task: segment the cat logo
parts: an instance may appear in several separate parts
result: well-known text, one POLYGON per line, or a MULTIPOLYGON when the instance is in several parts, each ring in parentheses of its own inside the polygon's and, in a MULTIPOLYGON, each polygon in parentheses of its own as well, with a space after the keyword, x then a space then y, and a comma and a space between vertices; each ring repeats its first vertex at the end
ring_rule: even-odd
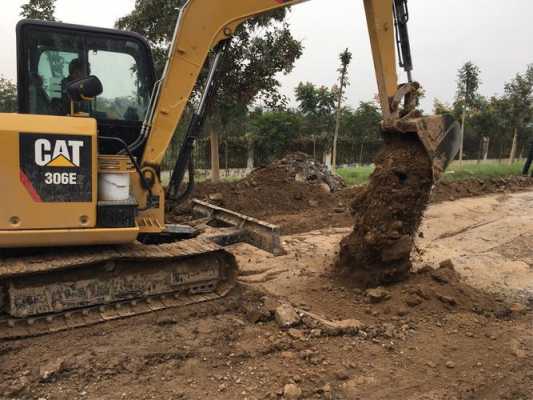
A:
POLYGON ((64 168, 80 168, 80 158, 81 150, 84 146, 84 142, 79 140, 56 140, 52 142, 51 140, 42 138, 35 141, 35 164, 41 167, 64 168))

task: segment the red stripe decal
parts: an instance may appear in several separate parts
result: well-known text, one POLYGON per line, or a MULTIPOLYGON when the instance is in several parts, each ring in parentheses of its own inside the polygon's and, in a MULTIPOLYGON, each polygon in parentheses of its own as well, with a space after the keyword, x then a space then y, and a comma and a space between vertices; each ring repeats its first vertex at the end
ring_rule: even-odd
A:
POLYGON ((23 171, 20 171, 20 179, 22 183, 23 184, 33 200, 40 203, 43 202, 41 198, 26 175, 25 175, 23 171))

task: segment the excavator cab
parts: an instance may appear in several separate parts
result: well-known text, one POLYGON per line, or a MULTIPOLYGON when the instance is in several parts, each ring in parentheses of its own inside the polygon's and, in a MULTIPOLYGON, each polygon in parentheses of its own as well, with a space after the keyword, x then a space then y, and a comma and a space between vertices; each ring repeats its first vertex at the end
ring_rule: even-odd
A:
MULTIPOLYGON (((99 136, 118 138, 129 144, 138 139, 143 121, 146 115, 155 79, 153 61, 150 48, 145 39, 135 33, 52 22, 25 20, 19 23, 17 27, 18 71, 18 112, 24 114, 66 116, 83 116, 96 118, 99 136), (96 77, 102 84, 102 93, 92 99, 87 98, 73 101, 68 93, 68 86, 73 82, 91 76, 96 77)), ((115 142, 101 141, 99 145, 99 154, 115 154, 122 149, 115 142)), ((140 157, 143 149, 139 146, 136 156, 140 157)))

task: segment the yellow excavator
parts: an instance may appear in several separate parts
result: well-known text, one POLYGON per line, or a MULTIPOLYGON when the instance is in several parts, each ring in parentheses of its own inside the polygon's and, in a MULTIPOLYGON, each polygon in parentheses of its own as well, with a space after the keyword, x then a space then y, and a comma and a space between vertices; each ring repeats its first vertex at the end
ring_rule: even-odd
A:
MULTIPOLYGON (((156 81, 150 48, 144 39, 136 33, 49 22, 23 20, 17 25, 18 71, 18 113, 0 115, 0 186, 4 193, 0 201, 0 338, 12 338, 43 334, 222 297, 235 285, 237 266, 234 258, 219 244, 242 239, 274 253, 282 252, 276 227, 199 201, 196 206, 205 217, 233 228, 232 233, 211 240, 196 236, 192 229, 165 224, 165 202, 169 197, 178 203, 190 194, 195 175, 191 153, 201 128, 214 77, 225 47, 238 26, 248 18, 282 7, 293 6, 306 0, 188 0, 181 9, 162 79, 156 81), (161 164, 205 63, 211 63, 204 91, 193 115, 166 192, 161 181, 161 164), (188 185, 183 185, 188 172, 188 185)), ((407 0, 364 0, 383 117, 384 134, 418 136, 432 161, 436 180, 458 151, 458 126, 449 116, 422 117, 416 109, 419 85, 411 79, 412 66, 407 27, 407 0), (408 83, 398 85, 395 53, 408 75, 408 83)))

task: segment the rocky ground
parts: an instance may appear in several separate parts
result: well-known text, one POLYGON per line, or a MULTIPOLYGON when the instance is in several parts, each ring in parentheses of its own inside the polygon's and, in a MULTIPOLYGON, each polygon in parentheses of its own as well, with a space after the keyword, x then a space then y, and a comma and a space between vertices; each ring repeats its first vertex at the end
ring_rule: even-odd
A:
MULTIPOLYGON (((176 309, 31 339, 0 342, 0 399, 64 400, 85 399, 169 399, 176 400, 295 399, 378 400, 382 399, 435 400, 533 400, 533 191, 520 183, 521 192, 511 193, 511 184, 502 181, 494 195, 435 202, 426 212, 413 257, 416 272, 404 283, 366 291, 338 278, 333 269, 340 240, 351 231, 348 196, 319 189, 328 207, 312 206, 258 215, 283 225, 292 234, 282 237, 287 254, 278 258, 245 244, 230 246, 242 269, 238 287, 224 300, 176 309)), ((207 198, 214 193, 223 193, 219 201, 226 203, 247 187, 234 186, 203 193, 207 198)), ((242 198, 242 206, 253 203, 242 198)))

